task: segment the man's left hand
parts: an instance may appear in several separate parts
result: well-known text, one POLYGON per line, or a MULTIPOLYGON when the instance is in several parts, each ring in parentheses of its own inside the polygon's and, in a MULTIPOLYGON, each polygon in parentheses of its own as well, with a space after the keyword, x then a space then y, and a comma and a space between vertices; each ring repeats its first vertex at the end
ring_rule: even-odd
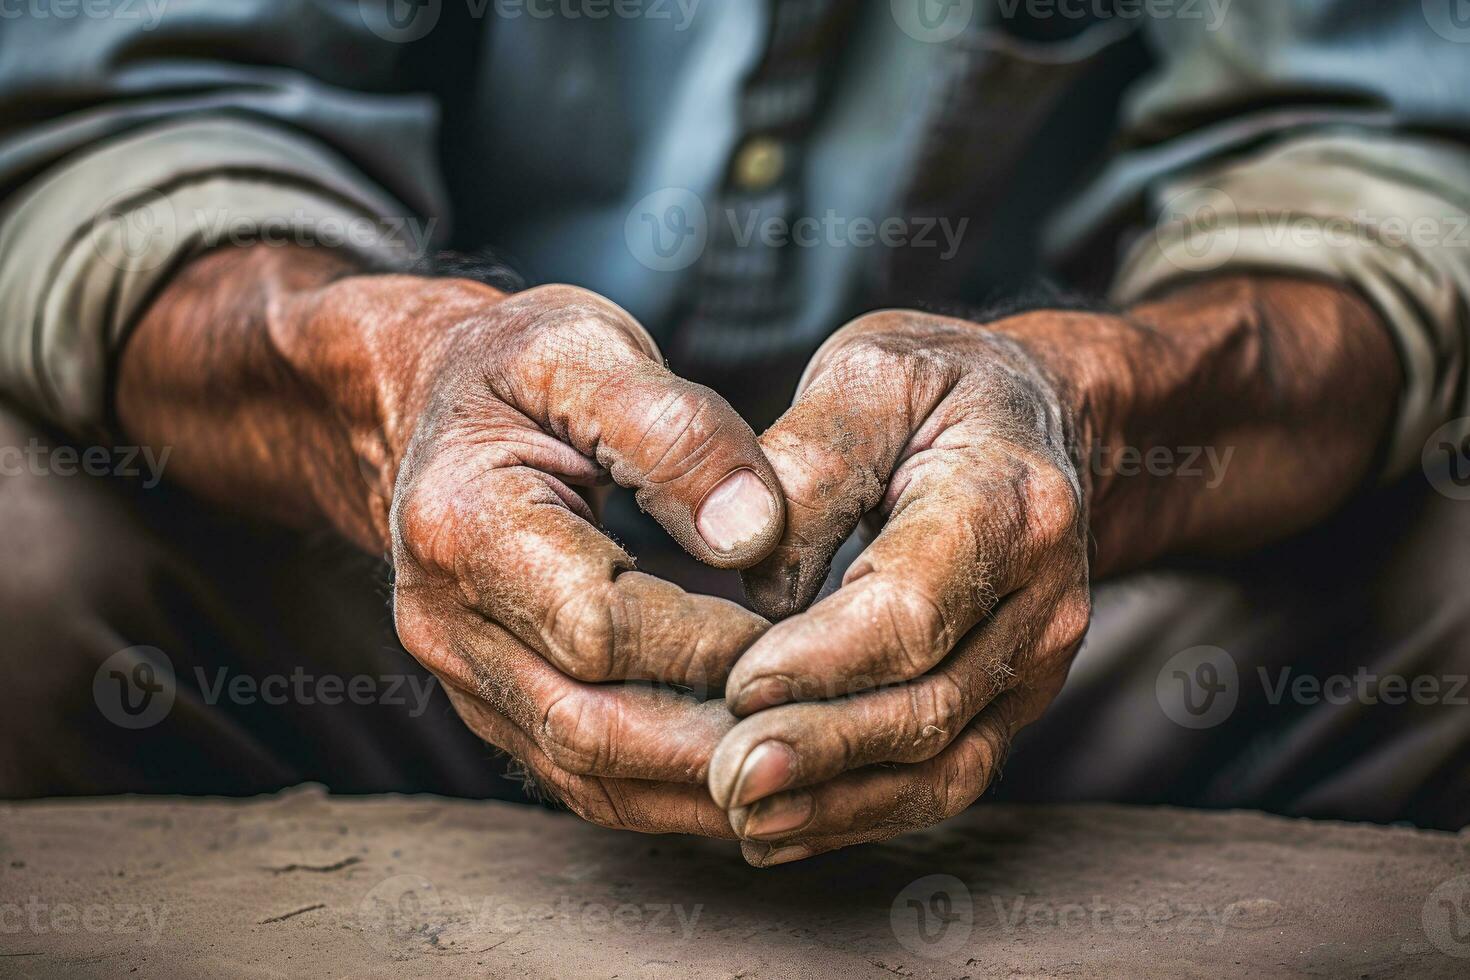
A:
POLYGON ((881 531, 848 571, 838 592, 770 629, 737 663, 727 685, 730 708, 743 719, 721 742, 711 762, 710 790, 744 840, 746 858, 758 865, 777 864, 937 822, 965 808, 985 790, 1017 728, 1038 716, 1057 693, 1088 625, 1090 611, 1084 489, 1077 467, 1075 422, 1043 367, 1013 340, 972 323, 914 312, 882 312, 862 317, 840 330, 815 358, 797 403, 760 439, 787 496, 787 533, 774 553, 747 575, 747 592, 761 612, 786 616, 808 603, 824 579, 834 552, 866 513, 886 519, 881 531))

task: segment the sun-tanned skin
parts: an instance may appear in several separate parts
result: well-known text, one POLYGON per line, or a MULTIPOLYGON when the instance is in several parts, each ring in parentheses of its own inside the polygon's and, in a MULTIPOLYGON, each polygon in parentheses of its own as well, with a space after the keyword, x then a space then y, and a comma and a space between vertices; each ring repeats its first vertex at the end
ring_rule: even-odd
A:
POLYGON ((987 787, 1015 730, 1040 714, 1059 689, 1089 620, 1088 580, 1174 551, 1243 549, 1316 522, 1368 475, 1398 394, 1398 366, 1386 332, 1366 304, 1337 286, 1295 279, 1225 278, 1185 286, 1120 316, 1043 310, 984 325, 908 311, 869 313, 838 331, 813 360, 795 406, 759 439, 717 394, 669 374, 643 330, 616 306, 581 289, 552 285, 509 296, 468 280, 361 274, 325 250, 254 247, 204 255, 178 274, 136 329, 119 362, 116 411, 131 440, 173 447, 172 474, 198 494, 302 527, 327 526, 393 559, 396 621, 404 646, 444 681, 462 717, 479 735, 518 756, 577 812, 599 824, 742 838, 750 862, 771 865, 932 823, 965 807, 987 787), (644 575, 595 525, 584 494, 609 477, 627 486, 689 552, 715 565, 744 568, 751 604, 778 623, 644 575), (1093 473, 1083 463, 1100 449, 1191 445, 1235 448, 1222 483, 1093 473), (838 545, 866 513, 882 528, 835 593, 807 609, 838 545), (728 678, 726 702, 601 681, 644 677, 715 689, 728 678))

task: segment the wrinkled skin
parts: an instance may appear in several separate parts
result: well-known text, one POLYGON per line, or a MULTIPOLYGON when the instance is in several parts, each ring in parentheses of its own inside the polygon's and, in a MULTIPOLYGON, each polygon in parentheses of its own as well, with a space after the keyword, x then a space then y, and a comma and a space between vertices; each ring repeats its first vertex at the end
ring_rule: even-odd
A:
POLYGON ((1294 279, 1238 278, 1194 283, 1120 316, 1041 311, 985 325, 901 310, 866 315, 839 331, 814 358, 793 408, 759 439, 718 394, 670 374, 643 330, 621 309, 586 290, 552 285, 509 296, 465 280, 363 274, 326 250, 253 247, 209 253, 177 274, 133 332, 117 368, 117 415, 130 440, 172 450, 170 477, 206 498, 299 527, 328 527, 393 561, 395 622, 406 648, 444 682, 459 713, 478 734, 522 760, 542 784, 588 820, 625 829, 741 837, 747 861, 768 866, 927 825, 967 807, 994 778, 1012 736, 1054 698, 1089 622, 1088 580, 1174 551, 1242 549, 1314 523, 1344 499, 1367 474, 1398 393, 1397 363, 1383 327, 1363 301, 1337 286, 1294 279), (596 488, 610 479, 636 489, 639 501, 692 555, 717 566, 743 569, 754 612, 647 576, 595 525, 596 488), (1082 464, 1096 448, 1217 445, 1238 449, 1227 479, 1207 492, 1188 480, 1095 474, 1082 464), (879 530, 834 594, 809 607, 836 548, 860 519, 879 530))
MULTIPOLYGON (((706 692, 719 687, 737 657, 769 624, 736 603, 696 594, 635 570, 633 559, 599 529, 583 491, 612 479, 637 489, 638 500, 695 556, 724 568, 748 564, 768 552, 782 528, 779 486, 749 427, 716 393, 670 374, 641 326, 607 300, 571 286, 542 287, 508 297, 478 283, 402 276, 357 276, 330 267, 304 274, 297 263, 327 262, 314 252, 288 260, 269 254, 217 255, 195 265, 133 337, 123 369, 120 409, 129 429, 188 449, 175 457, 177 476, 205 494, 240 501, 243 481, 256 481, 260 499, 286 502, 278 516, 299 520, 310 507, 368 548, 392 554, 396 627, 406 648, 443 681, 462 718, 483 738, 513 754, 574 811, 597 823, 652 832, 675 831, 730 836, 728 821, 703 787, 712 746, 735 723, 722 701, 704 701, 660 687, 602 681, 653 680, 706 692), (178 371, 177 352, 209 347, 185 337, 207 323, 218 346, 238 343, 243 361, 265 336, 304 384, 256 402, 247 387, 209 384, 207 363, 192 373, 178 371), (704 536, 730 539, 730 521, 709 523, 709 503, 731 479, 757 498, 749 532, 717 550, 704 536), (234 439, 191 440, 182 406, 206 399, 232 416, 234 439), (250 276, 265 284, 264 325, 241 315, 256 288, 250 276), (348 423, 310 424, 321 399, 348 423), (217 284, 221 273, 246 286, 231 296, 217 284)), ((279 374, 279 366, 267 361, 252 374, 279 374)))
POLYGON ((729 705, 743 719, 722 739, 710 767, 711 795, 726 809, 751 864, 770 866, 929 825, 967 808, 996 777, 1013 734, 1040 715, 1057 694, 1088 626, 1090 576, 1132 567, 1173 549, 1233 552, 1312 524, 1361 481, 1384 430, 1398 383, 1383 326, 1359 299, 1333 286, 1294 280, 1223 280, 1190 287, 1122 315, 1040 311, 985 325, 905 310, 868 314, 837 332, 811 363, 794 406, 760 440, 787 494, 787 529, 775 551, 744 575, 753 606, 779 621, 740 658, 728 680, 729 705), (1220 486, 1169 476, 1124 478, 1088 463, 1097 448, 1206 445, 1238 449, 1220 486), (879 529, 834 593, 807 609, 839 545, 859 521, 879 529))
POLYGON ((820 584, 835 551, 865 513, 875 512, 883 527, 845 574, 841 588, 805 613, 779 623, 741 658, 728 681, 729 704, 744 719, 721 742, 711 766, 710 785, 756 863, 775 863, 937 822, 964 809, 984 791, 1017 728, 1037 717, 1059 690, 1090 618, 1083 486, 1074 462, 1078 438, 1054 388, 1031 357, 1013 341, 965 322, 916 313, 886 312, 862 317, 839 332, 818 355, 796 405, 760 440, 787 494, 787 530, 775 553, 745 576, 756 607, 780 616, 804 607, 820 584))

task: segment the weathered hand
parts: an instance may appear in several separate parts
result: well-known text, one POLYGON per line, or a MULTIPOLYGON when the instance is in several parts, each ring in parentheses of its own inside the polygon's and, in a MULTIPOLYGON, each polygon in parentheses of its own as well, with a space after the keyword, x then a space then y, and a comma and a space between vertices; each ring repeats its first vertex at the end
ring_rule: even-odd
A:
POLYGON ((726 688, 731 710, 744 719, 722 739, 710 767, 709 788, 743 839, 746 859, 759 866, 780 863, 936 822, 963 810, 983 792, 1002 760, 1013 732, 1038 716, 1058 691, 1090 618, 1084 484, 1079 479, 1074 415, 1037 359, 1015 339, 973 323, 914 312, 889 311, 862 316, 834 335, 813 360, 796 403, 759 441, 780 478, 787 502, 786 534, 770 557, 746 573, 747 592, 759 611, 789 618, 771 628, 736 664, 726 688), (841 588, 803 613, 825 577, 836 549, 866 513, 885 518, 881 531, 846 573, 841 588))
POLYGON ((180 277, 134 337, 124 369, 124 415, 131 429, 180 447, 175 474, 197 490, 311 524, 312 510, 370 550, 392 550, 395 622, 405 647, 444 682, 463 719, 481 736, 514 754, 575 811, 595 822, 647 831, 680 831, 730 836, 728 821, 703 786, 711 751, 733 721, 725 707, 645 684, 598 682, 643 679, 704 688, 721 683, 734 660, 769 624, 733 602, 694 594, 633 569, 632 559, 597 527, 583 491, 609 478, 636 489, 639 501, 695 556, 721 567, 746 566, 770 551, 783 523, 778 484, 749 427, 718 394, 670 374, 643 329, 614 304, 582 289, 550 285, 509 296, 469 280, 352 274, 323 253, 255 249, 206 257, 180 277), (191 351, 213 351, 210 361, 192 373, 177 361, 191 351), (200 323, 214 331, 209 345, 189 335, 200 323), (218 367, 226 377, 202 383, 218 367))
MULTIPOLYGON (((487 303, 472 293, 440 304, 467 303, 446 327, 446 350, 436 361, 412 430, 388 436, 408 443, 392 492, 391 526, 397 629, 407 648, 448 683, 460 714, 484 738, 513 752, 578 813, 598 823, 642 830, 727 834, 726 821, 701 786, 712 747, 731 722, 722 702, 701 703, 665 690, 597 682, 645 679, 704 688, 722 681, 734 659, 766 628, 762 619, 725 600, 688 594, 671 583, 634 571, 629 555, 598 529, 584 500, 570 489, 612 478, 637 489, 640 502, 695 556, 728 568, 764 553, 779 534, 781 506, 767 488, 777 485, 748 427, 717 394, 671 375, 659 362, 641 329, 611 303, 584 291, 554 286, 487 303)), ((392 304, 392 285, 368 282, 364 301, 392 304)))

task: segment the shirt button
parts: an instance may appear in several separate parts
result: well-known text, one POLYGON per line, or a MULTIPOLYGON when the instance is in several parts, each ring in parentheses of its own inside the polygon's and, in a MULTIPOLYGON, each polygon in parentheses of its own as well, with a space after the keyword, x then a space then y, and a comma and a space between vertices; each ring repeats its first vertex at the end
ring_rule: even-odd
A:
POLYGON ((734 160, 733 175, 736 184, 746 190, 759 190, 768 187, 781 177, 785 162, 784 150, 780 142, 770 137, 758 136, 750 139, 740 148, 734 160))

